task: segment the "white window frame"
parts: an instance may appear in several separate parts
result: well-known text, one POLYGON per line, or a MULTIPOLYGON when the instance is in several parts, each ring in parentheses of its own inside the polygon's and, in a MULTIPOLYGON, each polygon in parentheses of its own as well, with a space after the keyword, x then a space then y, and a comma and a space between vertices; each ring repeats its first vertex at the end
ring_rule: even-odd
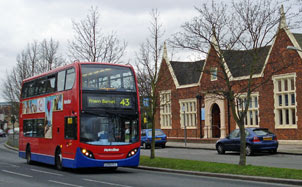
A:
POLYGON ((217 67, 211 67, 210 69, 211 81, 216 81, 218 79, 217 76, 217 70, 218 72, 217 67))
MULTIPOLYGON (((251 98, 247 112, 246 117, 244 120, 244 123, 245 127, 259 127, 260 123, 259 106, 259 93, 257 92, 253 92, 250 96, 251 98), (250 120, 252 119, 252 121, 250 120), (252 115, 252 118, 251 117, 252 115)), ((244 93, 239 95, 239 97, 241 101, 243 101, 244 102, 240 104, 240 101, 236 102, 239 104, 237 112, 243 111, 245 107, 246 102, 244 101, 247 97, 247 93, 244 93)))
POLYGON ((167 90, 163 91, 160 91, 160 123, 161 129, 172 129, 172 120, 171 103, 171 90, 167 90))
POLYGON ((180 112, 180 120, 181 128, 184 129, 184 113, 186 117, 185 118, 186 129, 197 129, 197 99, 195 98, 190 98, 188 99, 181 99, 179 100, 180 112), (185 112, 183 110, 184 108, 185 112))
POLYGON ((297 98, 296 87, 296 73, 287 73, 289 74, 276 75, 272 77, 273 82, 274 86, 274 104, 275 124, 275 128, 278 129, 297 129, 298 116, 297 115, 297 103, 296 96, 297 98), (291 98, 294 93, 294 99, 291 98), (292 80, 294 81, 292 87, 292 80), (279 122, 282 121, 282 123, 279 122))

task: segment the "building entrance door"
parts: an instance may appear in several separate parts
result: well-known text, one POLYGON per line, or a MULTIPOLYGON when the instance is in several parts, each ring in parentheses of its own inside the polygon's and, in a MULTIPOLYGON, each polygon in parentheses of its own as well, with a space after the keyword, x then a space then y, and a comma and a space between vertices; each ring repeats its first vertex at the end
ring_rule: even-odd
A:
POLYGON ((215 138, 220 138, 221 134, 220 136, 220 110, 219 106, 215 103, 212 108, 212 137, 215 138))

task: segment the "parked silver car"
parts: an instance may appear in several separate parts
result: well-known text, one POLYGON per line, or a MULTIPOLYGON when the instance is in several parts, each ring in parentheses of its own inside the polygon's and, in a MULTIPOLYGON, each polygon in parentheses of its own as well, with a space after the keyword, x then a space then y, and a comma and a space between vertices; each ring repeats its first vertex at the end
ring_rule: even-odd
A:
POLYGON ((0 137, 6 137, 6 133, 1 129, 0 130, 0 137))

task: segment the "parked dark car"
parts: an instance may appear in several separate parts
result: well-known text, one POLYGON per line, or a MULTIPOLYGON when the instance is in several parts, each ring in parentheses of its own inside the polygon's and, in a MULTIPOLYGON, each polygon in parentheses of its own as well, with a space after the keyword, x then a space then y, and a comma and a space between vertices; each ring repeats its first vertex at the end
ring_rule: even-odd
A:
MULTIPOLYGON (((152 129, 143 129, 141 132, 141 144, 145 149, 150 147, 151 146, 152 138, 152 129)), ((165 133, 160 129, 155 129, 155 145, 158 146, 162 146, 160 147, 165 148, 167 140, 167 137, 165 133)))
MULTIPOLYGON (((272 153, 277 153, 278 145, 278 143, 276 135, 272 133, 266 128, 245 128, 246 138, 246 155, 249 156, 256 152, 266 151, 270 151, 272 153)), ((216 142, 216 149, 219 155, 220 154, 224 154, 226 150, 227 151, 240 151, 240 134, 239 129, 236 129, 230 133, 226 138, 221 139, 216 142)))
POLYGON ((1 129, 0 130, 0 137, 6 137, 6 133, 1 129))

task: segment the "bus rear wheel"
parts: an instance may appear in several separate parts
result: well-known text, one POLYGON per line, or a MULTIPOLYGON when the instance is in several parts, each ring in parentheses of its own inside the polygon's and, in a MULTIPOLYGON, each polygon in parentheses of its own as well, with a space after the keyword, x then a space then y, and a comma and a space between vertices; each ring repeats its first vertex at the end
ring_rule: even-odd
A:
POLYGON ((56 151, 55 158, 55 165, 58 170, 63 170, 62 161, 62 156, 61 149, 59 149, 56 151))
POLYGON ((26 152, 26 160, 27 164, 32 164, 31 155, 30 147, 28 146, 27 145, 26 152))

